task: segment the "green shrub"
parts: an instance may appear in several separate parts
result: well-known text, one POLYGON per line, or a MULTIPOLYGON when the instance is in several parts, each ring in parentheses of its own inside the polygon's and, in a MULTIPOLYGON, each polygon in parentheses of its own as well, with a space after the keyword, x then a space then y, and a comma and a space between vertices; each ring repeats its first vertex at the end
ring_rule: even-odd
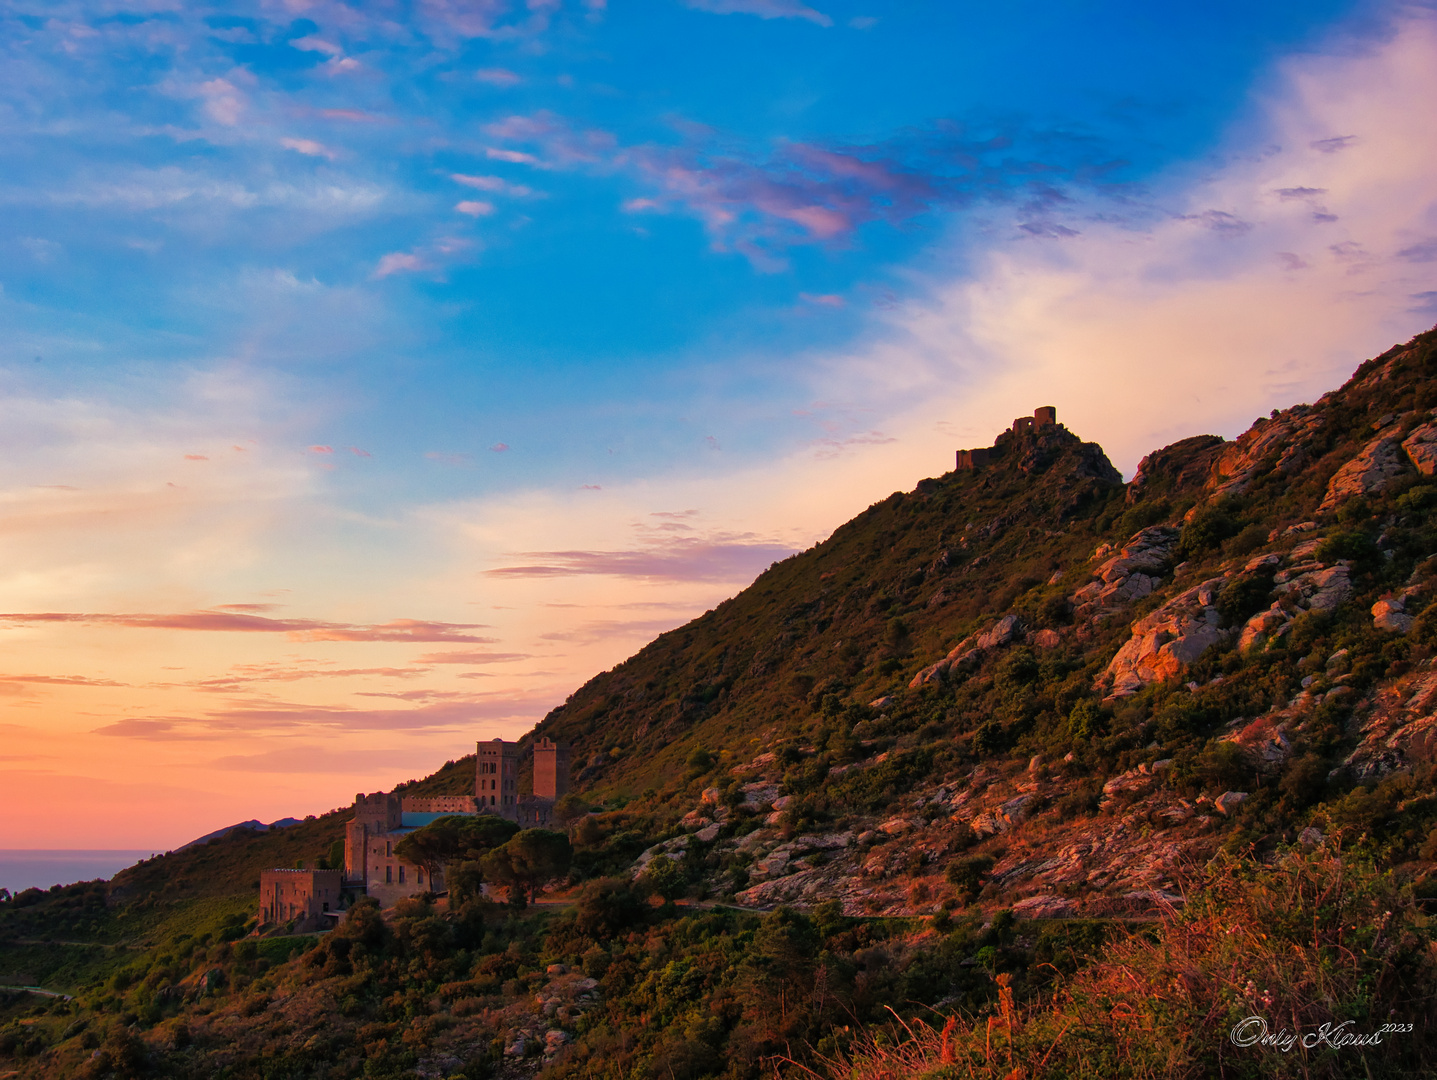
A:
POLYGON ((1217 548, 1224 540, 1238 532, 1238 526, 1224 504, 1200 508, 1182 528, 1179 541, 1179 549, 1183 557, 1191 558, 1217 548))

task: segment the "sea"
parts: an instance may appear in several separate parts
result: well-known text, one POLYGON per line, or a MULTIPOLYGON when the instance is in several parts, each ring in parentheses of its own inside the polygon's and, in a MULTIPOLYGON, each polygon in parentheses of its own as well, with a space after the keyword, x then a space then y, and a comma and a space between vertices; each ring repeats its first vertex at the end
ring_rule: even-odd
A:
POLYGON ((113 849, 0 849, 0 888, 8 889, 12 895, 31 887, 46 889, 54 885, 109 878, 119 871, 157 853, 151 850, 113 849))

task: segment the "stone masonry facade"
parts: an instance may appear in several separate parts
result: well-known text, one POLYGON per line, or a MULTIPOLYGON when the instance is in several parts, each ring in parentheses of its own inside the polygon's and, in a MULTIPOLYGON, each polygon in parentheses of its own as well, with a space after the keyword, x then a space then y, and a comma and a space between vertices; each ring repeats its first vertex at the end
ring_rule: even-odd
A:
POLYGON ((370 895, 387 908, 404 897, 446 890, 442 868, 430 873, 395 854, 395 845, 405 836, 442 815, 494 813, 526 828, 550 826, 555 805, 569 790, 570 748, 544 737, 533 746, 533 794, 518 793, 519 744, 499 739, 478 742, 473 795, 401 796, 391 793, 356 794, 353 818, 345 825, 344 870, 264 870, 261 879, 260 922, 281 925, 294 919, 297 932, 321 928, 340 910, 342 893, 370 895))

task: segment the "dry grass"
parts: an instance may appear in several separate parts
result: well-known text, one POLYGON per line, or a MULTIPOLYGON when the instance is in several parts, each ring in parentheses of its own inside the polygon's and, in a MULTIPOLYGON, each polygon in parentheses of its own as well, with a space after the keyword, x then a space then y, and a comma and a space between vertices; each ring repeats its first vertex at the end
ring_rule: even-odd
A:
POLYGON ((919 1022, 868 1033, 843 1056, 820 1063, 821 1074, 847 1080, 897 1080, 901 1078, 1031 1080, 1046 1077, 1130 1077, 1134 1078, 1428 1076, 1437 1064, 1437 1032, 1427 1024, 1437 997, 1437 964, 1425 920, 1391 877, 1325 852, 1309 855, 1292 852, 1270 868, 1226 860, 1182 912, 1168 910, 1155 928, 1131 934, 1107 947, 1102 957, 1045 998, 1016 1005, 1010 975, 997 976, 997 1006, 989 1016, 950 1019, 941 1027, 919 1022), (1384 1035, 1380 1046, 1303 1046, 1300 1036, 1286 1053, 1272 1047, 1233 1045, 1228 1032, 1245 1017, 1262 1016, 1272 1032, 1310 1033, 1349 1020, 1354 1032, 1376 1032, 1388 1021, 1414 1024, 1412 1033, 1384 1035))

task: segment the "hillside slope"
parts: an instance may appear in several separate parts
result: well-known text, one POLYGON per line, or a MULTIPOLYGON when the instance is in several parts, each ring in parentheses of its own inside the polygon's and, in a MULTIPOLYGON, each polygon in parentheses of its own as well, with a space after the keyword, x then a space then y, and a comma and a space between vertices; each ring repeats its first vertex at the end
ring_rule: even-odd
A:
MULTIPOLYGON (((1260 419, 1235 441, 1200 434, 1149 454, 1126 486, 1098 447, 1059 427, 1001 436, 989 465, 924 481, 873 506, 813 548, 775 565, 742 593, 586 683, 534 730, 573 744, 577 790, 559 808, 573 845, 572 909, 519 913, 482 899, 406 901, 383 917, 365 901, 327 938, 246 939, 258 869, 332 857, 346 808, 271 834, 235 833, 131 868, 109 884, 81 885, 0 904, 0 974, 80 992, 75 1002, 0 997, 0 1058, 20 1076, 374 1076, 743 1078, 789 1068, 847 1075, 915 1075, 967 1060, 974 1074, 1134 1075, 1429 1075, 1437 1054, 1432 933, 1424 909, 1437 894, 1437 329, 1364 363, 1342 389, 1260 419), (1235 1052, 1219 1026, 1256 1013, 1300 1024, 1411 1018, 1418 1027, 1372 1054, 1235 1052), (651 891, 750 911, 646 904, 651 891), (908 1026, 874 1035, 894 1008, 908 1026), (954 1016, 941 1036, 918 1021, 954 1016)), ((471 757, 399 788, 426 795, 470 790, 471 757)))
POLYGON ((1437 334, 1429 332, 1362 365, 1342 389, 1259 420, 1234 442, 1199 435, 1149 455, 1125 489, 1098 448, 1061 429, 999 437, 992 465, 925 481, 874 506, 814 548, 772 567, 747 590, 584 685, 535 731, 574 744, 581 793, 597 807, 623 806, 683 832, 645 854, 681 857, 698 887, 757 906, 840 898, 849 912, 924 913, 965 896, 1050 914, 1140 911, 1175 897, 1216 848, 1293 841, 1303 832, 1391 824, 1396 805, 1405 808, 1406 829, 1388 835, 1391 858, 1416 858, 1434 821, 1410 795, 1425 783, 1437 675, 1428 675, 1437 634, 1437 528, 1437 424, 1437 334))

